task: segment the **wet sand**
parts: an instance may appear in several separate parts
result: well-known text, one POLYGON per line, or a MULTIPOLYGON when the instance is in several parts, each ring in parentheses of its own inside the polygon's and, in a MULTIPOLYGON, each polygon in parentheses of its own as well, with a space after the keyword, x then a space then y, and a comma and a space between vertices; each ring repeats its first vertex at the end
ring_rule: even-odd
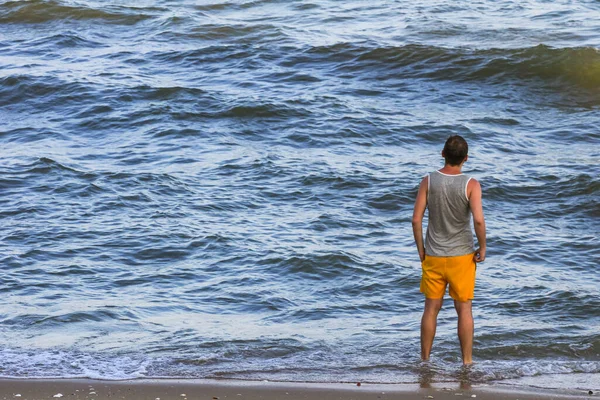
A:
POLYGON ((426 399, 447 400, 470 399, 516 400, 545 399, 592 399, 600 396, 581 391, 556 391, 531 389, 525 390, 514 387, 492 386, 470 386, 458 383, 444 383, 423 387, 415 385, 337 383, 318 384, 308 383, 289 383, 258 381, 214 380, 147 380, 105 381, 82 379, 56 379, 52 380, 30 379, 2 379, 0 383, 0 400, 40 400, 44 399, 79 400, 113 400, 117 399, 146 400, 194 400, 198 399, 219 400, 225 399, 246 400, 363 400, 394 399, 401 400, 426 399))

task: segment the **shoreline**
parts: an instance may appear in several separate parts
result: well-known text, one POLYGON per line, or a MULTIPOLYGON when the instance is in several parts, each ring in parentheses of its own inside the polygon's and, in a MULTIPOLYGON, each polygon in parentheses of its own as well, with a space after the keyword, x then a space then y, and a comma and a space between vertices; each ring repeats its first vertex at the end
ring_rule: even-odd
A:
POLYGON ((108 400, 121 399, 144 400, 187 400, 202 399, 217 400, 221 399, 270 400, 321 400, 325 399, 354 400, 398 399, 403 400, 429 399, 446 400, 468 399, 517 400, 548 399, 591 399, 599 396, 579 390, 569 390, 524 388, 513 385, 471 385, 458 382, 448 382, 425 385, 414 384, 324 383, 260 381, 251 381, 228 379, 143 379, 116 381, 110 381, 87 379, 51 379, 1 378, 0 383, 0 398, 4 400, 39 400, 43 399, 82 400, 108 400))

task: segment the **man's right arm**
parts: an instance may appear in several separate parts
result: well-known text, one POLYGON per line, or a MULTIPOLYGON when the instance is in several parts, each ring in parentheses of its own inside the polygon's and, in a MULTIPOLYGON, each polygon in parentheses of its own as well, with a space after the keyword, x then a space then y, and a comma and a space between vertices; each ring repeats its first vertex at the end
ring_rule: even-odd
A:
POLYGON ((479 246, 475 253, 475 262, 484 262, 486 255, 486 229, 482 203, 482 191, 479 182, 474 179, 471 179, 468 185, 469 203, 473 218, 473 222, 475 231, 479 246))
POLYGON ((421 182, 415 202, 412 220, 413 233, 421 262, 425 260, 425 252, 423 236, 422 223, 427 204, 428 177, 425 177, 421 182))

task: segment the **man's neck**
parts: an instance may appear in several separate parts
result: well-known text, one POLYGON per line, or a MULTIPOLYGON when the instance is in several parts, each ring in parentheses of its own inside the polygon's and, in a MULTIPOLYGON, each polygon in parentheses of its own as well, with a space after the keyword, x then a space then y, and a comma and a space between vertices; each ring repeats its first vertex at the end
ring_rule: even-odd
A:
POLYGON ((442 173, 449 175, 458 175, 462 173, 462 164, 454 166, 449 164, 445 164, 443 168, 438 171, 442 173))

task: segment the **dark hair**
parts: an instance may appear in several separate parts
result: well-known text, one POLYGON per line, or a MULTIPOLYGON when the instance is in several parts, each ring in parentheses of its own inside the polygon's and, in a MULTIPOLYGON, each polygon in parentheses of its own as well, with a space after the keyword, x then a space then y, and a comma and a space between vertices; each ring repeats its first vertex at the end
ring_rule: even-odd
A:
POLYGON ((446 142, 443 150, 444 156, 446 163, 453 166, 460 165, 468 154, 468 145, 465 139, 458 135, 453 135, 448 138, 446 142))

